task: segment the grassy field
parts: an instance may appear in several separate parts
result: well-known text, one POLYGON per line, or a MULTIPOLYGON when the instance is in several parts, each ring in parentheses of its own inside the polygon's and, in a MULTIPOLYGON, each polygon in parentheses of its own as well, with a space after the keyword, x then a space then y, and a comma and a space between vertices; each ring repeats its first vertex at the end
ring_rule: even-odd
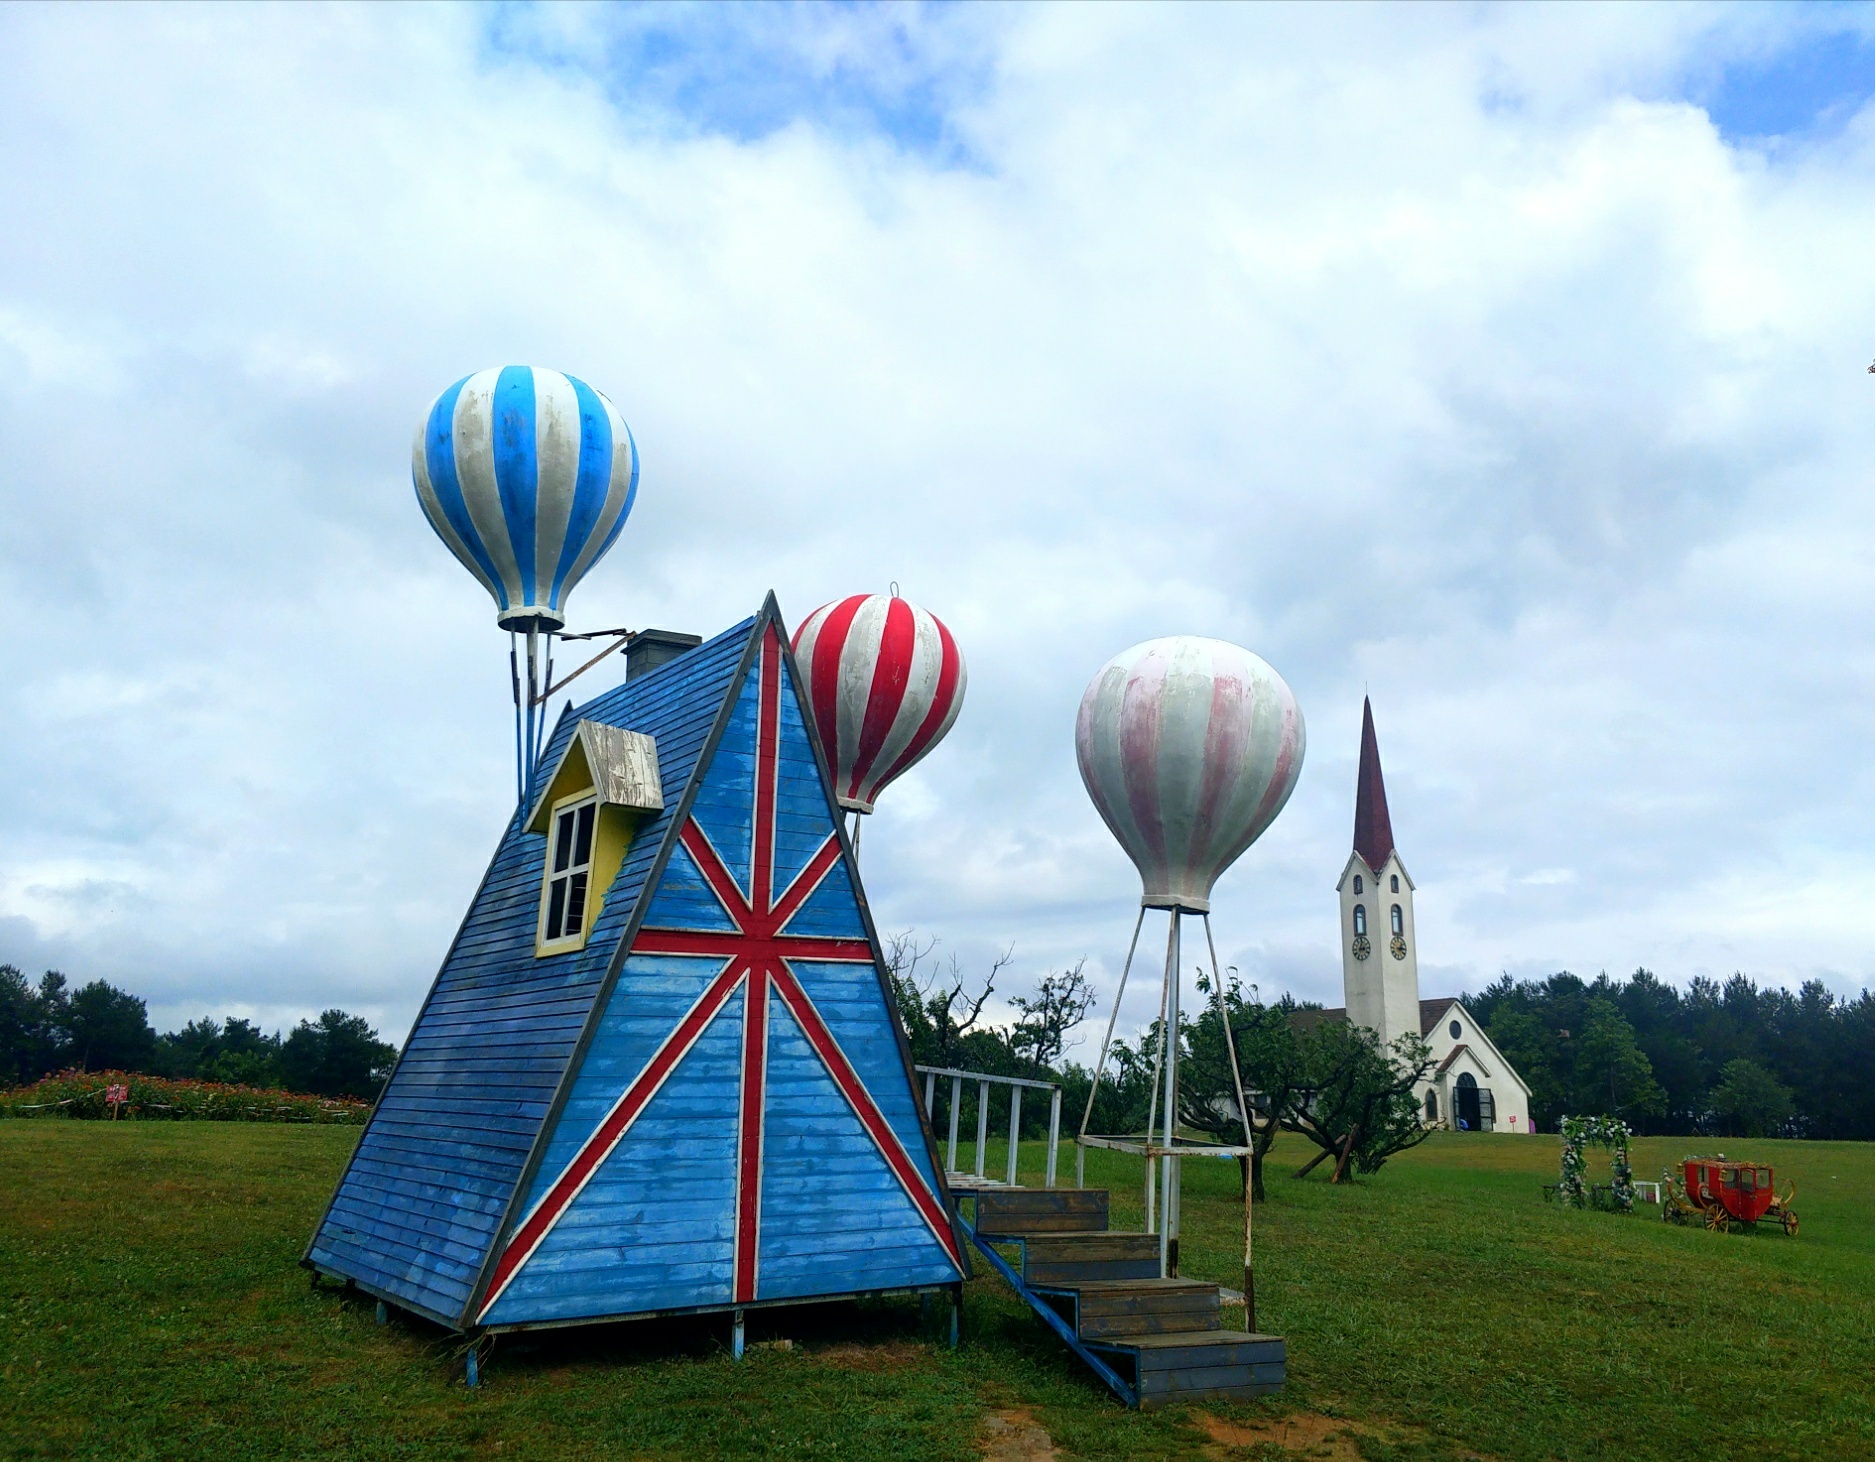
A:
MULTIPOLYGON (((1289 1342, 1291 1384, 1280 1401, 1140 1416, 1120 1409, 992 1278, 969 1285, 964 1347, 949 1352, 910 1301, 788 1312, 751 1331, 761 1345, 739 1366, 725 1356, 723 1321, 624 1326, 499 1345, 478 1391, 463 1388, 456 1342, 416 1322, 377 1327, 370 1302, 312 1288, 296 1262, 357 1131, 257 1125, 0 1121, 0 1456, 139 1458, 910 1458, 1045 1456, 1038 1427, 1063 1457, 1340 1457, 1795 1458, 1875 1456, 1875 1409, 1866 1374, 1875 1339, 1875 1148, 1852 1144, 1752 1143, 1748 1154, 1797 1179, 1803 1233, 1721 1237, 1641 1218, 1559 1211, 1540 1202, 1538 1182, 1554 1177, 1556 1138, 1440 1136, 1351 1188, 1272 1176, 1272 1202, 1258 1210, 1260 1319, 1289 1342)), ((1240 1214, 1224 1164, 1191 1165, 1184 1204, 1186 1273, 1235 1283, 1240 1214)), ((1137 1160, 1096 1153, 1088 1180, 1114 1186, 1116 1226, 1138 1221, 1137 1160)), ((1696 1145, 1679 1139, 1640 1143, 1634 1167, 1645 1178, 1696 1145)), ((1306 1154, 1287 1142, 1275 1154, 1292 1167, 1306 1154)))

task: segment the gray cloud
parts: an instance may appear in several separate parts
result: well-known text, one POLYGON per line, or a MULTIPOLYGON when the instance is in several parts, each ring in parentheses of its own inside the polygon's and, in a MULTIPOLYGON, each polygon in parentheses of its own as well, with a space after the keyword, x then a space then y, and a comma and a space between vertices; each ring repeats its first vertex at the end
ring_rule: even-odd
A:
POLYGON ((1085 679, 1127 643, 1182 630, 1244 642, 1291 680, 1310 720, 1310 762, 1288 811, 1219 888, 1220 952, 1267 988, 1337 998, 1332 886, 1347 850, 1361 692, 1373 693, 1402 851, 1417 880, 1428 990, 1562 967, 1866 980, 1852 909, 1869 874, 1871 450, 1875 307, 1865 266, 1875 111, 1807 144, 1741 151, 1673 87, 1763 43, 1764 19, 1679 8, 1608 11, 1591 27, 1554 8, 1498 12, 1038 10, 750 40, 801 54, 798 83, 733 116, 698 78, 730 36, 697 38, 697 75, 635 86, 633 39, 549 11, 523 46, 470 11, 14 11, 0 18, 0 511, 0 591, 14 611, 0 649, 0 958, 129 984, 168 1022, 214 1010, 285 1020, 336 1002, 403 1030, 503 824, 510 780, 504 649, 485 598, 427 534, 406 482, 409 433, 434 392, 473 368, 516 359, 576 370, 619 402, 644 452, 641 505, 611 558, 578 591, 575 619, 716 631, 777 589, 788 614, 892 580, 952 624, 971 663, 970 701, 948 743, 889 793, 862 844, 871 897, 888 927, 920 927, 971 961, 1013 943, 1025 971, 1087 955, 1111 986, 1137 885, 1077 784, 1070 728, 1085 679))

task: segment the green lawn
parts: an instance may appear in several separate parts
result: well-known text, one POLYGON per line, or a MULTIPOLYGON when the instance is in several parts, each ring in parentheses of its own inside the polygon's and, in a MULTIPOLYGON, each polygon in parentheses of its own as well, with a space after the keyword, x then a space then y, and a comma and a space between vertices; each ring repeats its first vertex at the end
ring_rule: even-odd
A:
MULTIPOLYGON (((1047 1430, 1064 1457, 1282 1457, 1256 1428, 1288 1414, 1298 1435, 1322 1413, 1360 1424, 1335 1455, 1388 1459, 1459 1457, 1685 1458, 1875 1456, 1875 1406, 1865 1376, 1875 1345, 1875 1148, 1852 1144, 1718 1143, 1797 1178, 1804 1233, 1719 1237, 1658 1222, 1545 1207, 1537 1185, 1554 1177, 1556 1138, 1442 1135, 1351 1188, 1285 1176, 1307 1154, 1285 1138, 1258 1221, 1260 1320, 1289 1339, 1291 1385, 1279 1402, 1139 1416, 1120 1409, 992 1278, 970 1284, 964 1347, 950 1353, 911 1301, 780 1313, 751 1332, 795 1344, 759 1347, 739 1367, 724 1355, 725 1322, 657 1323, 501 1341, 477 1392, 463 1388, 455 1341, 413 1321, 377 1327, 370 1302, 312 1288, 296 1262, 357 1129, 40 1120, 0 1122, 0 1457, 354 1458, 899 1457, 929 1462, 980 1455, 988 1414, 1019 1411, 1047 1430)), ((1225 1164, 1191 1164, 1184 1199, 1185 1273, 1236 1282, 1241 1215, 1225 1164)), ((1088 1181, 1114 1185, 1116 1227, 1138 1221, 1138 1160, 1094 1153, 1088 1181)), ((1640 1143, 1634 1168, 1644 1178, 1699 1144, 1676 1139, 1640 1143)))

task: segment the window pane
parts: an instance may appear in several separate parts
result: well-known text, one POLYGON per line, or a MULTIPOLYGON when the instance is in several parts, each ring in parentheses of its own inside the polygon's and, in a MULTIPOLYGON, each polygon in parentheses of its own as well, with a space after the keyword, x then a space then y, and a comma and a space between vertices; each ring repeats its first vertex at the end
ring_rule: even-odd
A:
POLYGON ((1353 891, 1358 895, 1364 892, 1363 877, 1357 874, 1354 880, 1354 886, 1353 891))
POLYGON ((1356 905, 1354 909, 1354 930, 1357 935, 1364 935, 1366 931, 1366 919, 1364 906, 1356 905))
POLYGON ((562 937, 561 929, 566 899, 567 879, 556 879, 551 883, 545 936, 548 942, 562 937))
POLYGON ((568 890, 566 902, 565 935, 570 936, 579 934, 582 929, 587 877, 586 873, 575 873, 568 881, 568 890))
POLYGON ((1401 906, 1395 903, 1391 910, 1391 918, 1392 932, 1397 935, 1403 933, 1403 918, 1401 906))
POLYGON ((557 873, 565 871, 569 864, 575 829, 575 818, 571 810, 558 814, 555 824, 555 839, 553 871, 557 873))
POLYGON ((582 868, 587 866, 591 860, 592 837, 596 804, 590 803, 578 809, 577 832, 573 862, 573 866, 582 868))

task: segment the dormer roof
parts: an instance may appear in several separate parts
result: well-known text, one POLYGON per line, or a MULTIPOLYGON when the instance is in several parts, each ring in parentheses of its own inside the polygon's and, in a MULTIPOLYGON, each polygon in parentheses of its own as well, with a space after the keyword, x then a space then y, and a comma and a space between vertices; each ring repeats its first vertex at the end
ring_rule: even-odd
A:
POLYGON ((639 812, 660 813, 664 804, 656 744, 653 736, 588 719, 579 719, 547 778, 525 825, 528 832, 546 833, 552 803, 573 791, 590 785, 600 803, 639 812))
POLYGON ((1364 697, 1362 738, 1358 776, 1353 848, 1373 871, 1381 869, 1395 848, 1373 720, 1370 700, 1364 697))

